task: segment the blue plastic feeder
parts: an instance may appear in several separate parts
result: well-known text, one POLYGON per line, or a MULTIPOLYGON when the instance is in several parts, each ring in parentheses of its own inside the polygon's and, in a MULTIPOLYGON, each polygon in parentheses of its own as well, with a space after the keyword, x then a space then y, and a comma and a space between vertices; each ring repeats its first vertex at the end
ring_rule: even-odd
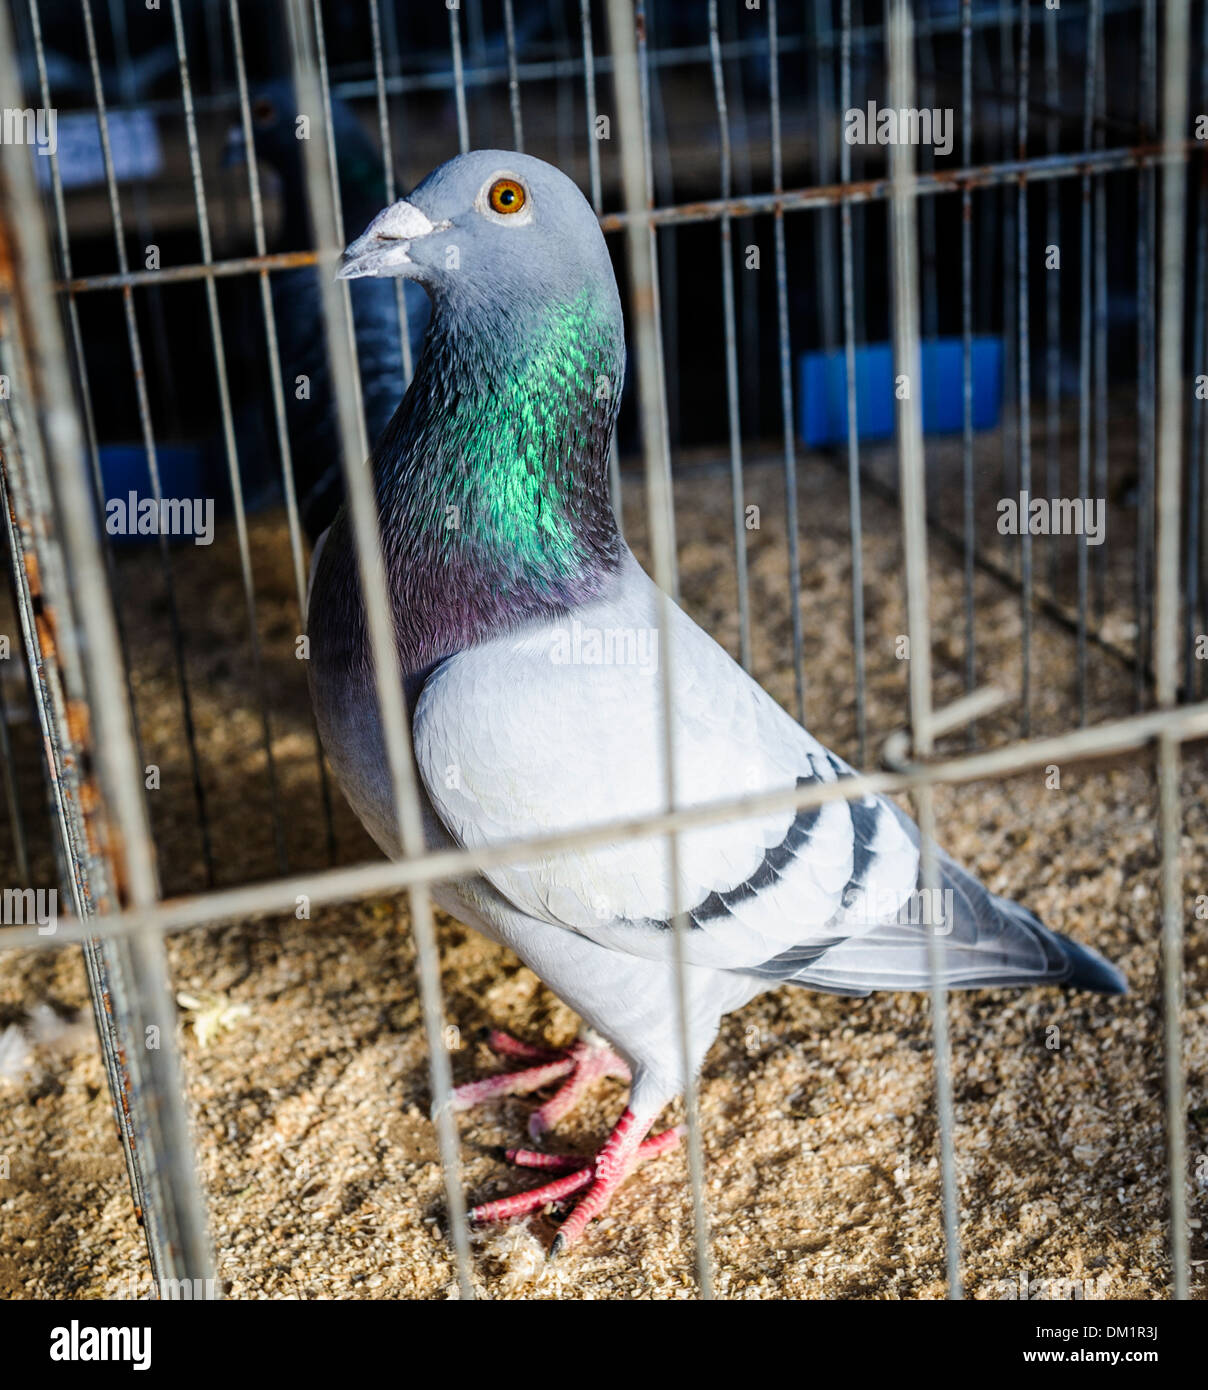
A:
MULTIPOLYGON (((821 446, 846 443, 848 430, 845 352, 841 350, 808 352, 799 359, 800 433, 806 445, 821 446)), ((925 434, 958 433, 963 427, 963 367, 961 338, 938 338, 921 343, 922 424, 925 434)), ((876 343, 856 347, 855 364, 858 439, 877 440, 893 436, 896 406, 892 344, 876 343)), ((972 338, 973 427, 978 430, 993 428, 999 422, 1002 388, 1002 340, 992 335, 972 338)))

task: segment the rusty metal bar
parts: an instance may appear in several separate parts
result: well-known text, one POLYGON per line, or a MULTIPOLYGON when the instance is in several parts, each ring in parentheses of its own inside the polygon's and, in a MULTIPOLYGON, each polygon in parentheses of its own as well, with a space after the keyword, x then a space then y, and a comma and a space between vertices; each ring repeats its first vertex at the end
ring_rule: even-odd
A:
MULTIPOLYGON (((35 702, 44 728, 69 896, 75 905, 100 1040, 138 1215, 144 1227, 158 1293, 169 1297, 180 1279, 199 1280, 198 1295, 214 1293, 213 1262, 193 1156, 176 1035, 176 1010, 168 985, 162 935, 147 923, 117 941, 97 932, 100 916, 127 906, 142 914, 153 910, 158 895, 154 857, 125 689, 123 666, 94 519, 86 451, 77 419, 53 288, 49 244, 27 152, 19 147, 0 163, 9 218, 0 227, 4 242, 5 358, 13 373, 16 434, 8 433, 4 454, 5 508, 31 669, 38 671, 35 702)), ((0 106, 21 107, 8 13, 0 10, 0 106)))

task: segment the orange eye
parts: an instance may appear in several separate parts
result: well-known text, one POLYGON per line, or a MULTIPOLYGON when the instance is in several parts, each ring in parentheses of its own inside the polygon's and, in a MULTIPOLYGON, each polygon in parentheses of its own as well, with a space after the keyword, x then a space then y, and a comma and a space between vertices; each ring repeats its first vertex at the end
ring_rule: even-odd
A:
POLYGON ((518 212, 525 206, 526 194, 523 186, 513 179, 501 178, 492 183, 488 196, 489 204, 494 211, 502 215, 508 215, 518 212))

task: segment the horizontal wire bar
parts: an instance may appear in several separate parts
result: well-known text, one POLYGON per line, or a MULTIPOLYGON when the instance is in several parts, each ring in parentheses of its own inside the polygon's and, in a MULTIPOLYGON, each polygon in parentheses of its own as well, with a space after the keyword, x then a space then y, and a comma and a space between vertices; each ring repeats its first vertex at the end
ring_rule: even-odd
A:
MULTIPOLYGON (((931 170, 918 173, 916 191, 920 196, 945 194, 1015 183, 1022 177, 1035 182, 1160 165, 1168 159, 1181 159, 1199 144, 1189 140, 1169 154, 1163 144, 1147 144, 962 167, 951 171, 931 170)), ((600 225, 605 234, 624 230, 631 222, 648 222, 656 226, 717 221, 730 217, 806 211, 833 205, 888 201, 891 186, 888 175, 874 179, 696 202, 659 208, 601 214, 600 225)), ((315 250, 300 250, 186 265, 73 278, 56 283, 60 291, 71 294, 233 276, 317 265, 319 257, 315 250)))
POLYGON ((1143 749, 1162 736, 1179 743, 1208 739, 1208 702, 1134 714, 1117 721, 908 767, 905 771, 861 774, 837 781, 725 799, 679 810, 599 823, 594 826, 482 848, 431 851, 407 860, 372 862, 166 900, 146 912, 126 912, 92 919, 92 927, 61 920, 54 938, 41 935, 36 927, 0 929, 0 948, 52 947, 103 934, 128 935, 147 924, 161 931, 176 931, 241 917, 294 911, 298 894, 308 895, 312 906, 397 892, 418 884, 455 881, 501 866, 531 860, 536 854, 595 847, 602 844, 758 817, 788 810, 804 810, 837 800, 853 801, 869 795, 894 795, 927 785, 960 785, 1018 774, 1049 763, 1093 761, 1143 749))
MULTIPOLYGON (((1031 159, 1002 161, 952 170, 930 170, 917 173, 916 191, 919 196, 959 192, 965 188, 987 188, 1018 182, 1022 177, 1033 183, 1088 173, 1109 173, 1135 168, 1155 166, 1183 157, 1199 144, 1189 139, 1172 152, 1161 143, 1146 143, 1109 149, 1038 156, 1031 159)), ((728 199, 707 200, 647 211, 608 213, 601 217, 601 227, 606 233, 616 231, 634 219, 660 225, 717 220, 725 215, 748 216, 773 213, 782 205, 785 212, 809 210, 835 205, 889 200, 892 182, 888 174, 874 179, 751 195, 728 199)))
POLYGON ((144 286, 152 284, 177 283, 222 277, 229 277, 266 271, 285 270, 318 265, 319 253, 314 250, 299 250, 189 264, 152 270, 138 270, 125 273, 103 274, 58 281, 56 287, 59 291, 70 294, 144 286))

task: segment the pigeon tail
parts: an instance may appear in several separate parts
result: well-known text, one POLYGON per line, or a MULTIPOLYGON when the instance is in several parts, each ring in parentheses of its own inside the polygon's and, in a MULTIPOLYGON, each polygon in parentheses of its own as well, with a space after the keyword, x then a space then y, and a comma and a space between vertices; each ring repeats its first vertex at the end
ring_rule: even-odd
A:
POLYGON ((1059 947, 1069 966, 1069 973, 1059 981, 1065 988, 1082 989, 1102 994, 1121 995, 1129 993, 1127 979, 1119 969, 1093 949, 1082 945, 1068 937, 1044 927, 1035 916, 1016 903, 998 899, 998 906, 1024 916, 1033 929, 1040 928, 1059 947))

